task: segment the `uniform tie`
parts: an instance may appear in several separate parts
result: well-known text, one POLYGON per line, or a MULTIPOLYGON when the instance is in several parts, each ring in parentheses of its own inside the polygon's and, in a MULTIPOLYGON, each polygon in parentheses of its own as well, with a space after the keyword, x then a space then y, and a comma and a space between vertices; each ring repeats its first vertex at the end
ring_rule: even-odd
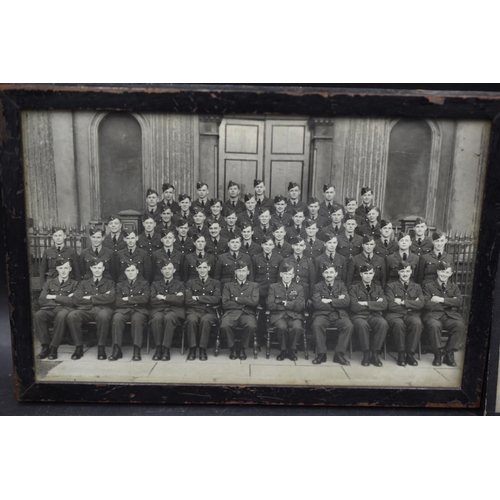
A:
POLYGON ((58 252, 61 252, 61 246, 58 246, 57 249, 58 252))
POLYGON ((206 278, 201 278, 201 281, 204 286, 206 280, 204 279, 206 278))
POLYGON ((300 226, 296 226, 296 232, 299 233, 300 233, 301 230, 300 226))
POLYGON ((371 226, 372 231, 376 230, 375 229, 375 225, 373 223, 371 226))
POLYGON ((334 259, 333 258, 333 254, 331 254, 329 255, 329 259, 332 263, 334 259))
POLYGON ((282 249, 282 247, 281 243, 278 243, 277 246, 279 249, 282 249))
POLYGON ((200 252, 199 251, 198 258, 202 259, 200 258, 203 258, 203 254, 200 252))
POLYGON ((235 207, 236 203, 235 201, 232 201, 232 206, 235 207))
POLYGON ((446 284, 444 283, 442 283, 441 286, 442 291, 445 292, 446 290, 446 284))
POLYGON ((282 213, 278 213, 279 218, 282 219, 282 215, 284 215, 282 213))
POLYGON ((205 202, 203 201, 201 201, 201 206, 204 207, 205 207, 205 202))
POLYGON ((270 261, 270 255, 268 254, 264 255, 266 256, 266 260, 269 261, 270 261))
POLYGON ((366 285, 366 288, 369 295, 370 291, 371 286, 370 285, 366 285))
POLYGON ((99 254, 98 248, 95 248, 94 252, 97 257, 99 254))
POLYGON ((171 255, 171 250, 169 249, 168 248, 167 253, 168 257, 172 256, 171 255))
POLYGON ((185 238, 181 238, 181 240, 180 240, 182 245, 184 245, 185 241, 185 238))
POLYGON ((330 283, 328 286, 329 291, 332 292, 333 288, 333 287, 330 283))
POLYGON ((261 200, 259 199, 258 198, 257 203, 260 207, 261 203, 261 200))
POLYGON ((295 202, 294 200, 293 205, 296 206, 297 204, 296 200, 295 202))
POLYGON ((154 215, 152 214, 154 214, 154 210, 152 208, 150 211, 150 214, 154 215))
POLYGON ((234 251, 232 254, 234 259, 238 258, 237 257, 236 253, 234 251))
POLYGON ((406 261, 407 259, 407 254, 405 251, 403 254, 403 260, 406 261))
POLYGON ((116 246, 117 240, 117 239, 116 235, 114 236, 113 237, 113 242, 116 246))
POLYGON ((310 246, 313 246, 314 242, 311 237, 309 241, 310 246))
POLYGON ((353 238, 353 237, 351 234, 349 237, 349 240, 352 244, 353 238))
POLYGON ((331 210, 332 206, 330 202, 328 204, 328 210, 331 210))
POLYGON ((60 287, 64 287, 63 286, 65 282, 65 280, 63 279, 60 284, 60 287))
POLYGON ((98 286, 99 282, 98 278, 97 280, 96 278, 94 282, 96 287, 98 286))
POLYGON ((249 217, 252 218, 253 218, 253 214, 254 215, 252 211, 247 212, 249 213, 249 217))
POLYGON ((388 241, 386 240, 384 240, 384 245, 387 249, 388 247, 388 241))
POLYGON ((217 239, 213 239, 214 246, 215 244, 217 247, 218 241, 217 239))
POLYGON ((133 286, 133 281, 131 280, 129 280, 129 285, 132 286, 133 286))
POLYGON ((246 250, 248 251, 249 249, 249 245, 248 241, 245 245, 246 250))
POLYGON ((130 249, 129 251, 129 255, 132 256, 133 254, 133 250, 130 249))
POLYGON ((417 241, 419 246, 421 245, 422 241, 421 237, 420 239, 419 237, 417 241))
POLYGON ((406 292, 408 289, 408 283, 404 283, 404 288, 406 292))
POLYGON ((437 257, 439 261, 441 259, 442 255, 442 254, 443 253, 439 252, 437 257))
POLYGON ((151 240, 152 238, 151 234, 148 234, 147 236, 148 240, 151 240))

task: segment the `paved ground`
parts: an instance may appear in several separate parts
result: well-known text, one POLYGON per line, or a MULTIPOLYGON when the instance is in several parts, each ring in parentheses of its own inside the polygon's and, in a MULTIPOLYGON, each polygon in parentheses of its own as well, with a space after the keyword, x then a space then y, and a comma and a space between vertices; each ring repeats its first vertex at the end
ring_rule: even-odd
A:
MULTIPOLYGON (((302 351, 298 353, 299 359, 295 362, 287 360, 281 362, 276 360, 278 351, 272 349, 269 361, 265 357, 265 352, 261 351, 256 360, 251 353, 247 361, 229 360, 227 350, 222 350, 217 358, 213 356, 213 350, 208 350, 208 361, 186 361, 186 354, 180 355, 180 349, 171 349, 171 361, 152 361, 153 350, 147 355, 146 349, 142 349, 142 362, 131 362, 132 347, 123 347, 124 359, 113 361, 97 361, 97 347, 87 348, 84 357, 76 361, 70 359, 75 347, 63 344, 59 349, 59 358, 55 361, 37 360, 37 378, 41 381, 129 382, 140 383, 197 383, 251 385, 297 385, 320 386, 380 386, 403 387, 459 387, 462 373, 463 353, 459 353, 455 356, 459 367, 453 368, 444 365, 438 368, 432 366, 433 355, 429 354, 423 355, 417 367, 398 367, 393 354, 388 352, 383 368, 361 366, 361 353, 354 351, 351 366, 343 367, 332 362, 333 353, 328 353, 328 362, 320 365, 312 365, 313 353, 305 361, 302 351)), ((111 355, 111 348, 106 348, 107 355, 111 355)))

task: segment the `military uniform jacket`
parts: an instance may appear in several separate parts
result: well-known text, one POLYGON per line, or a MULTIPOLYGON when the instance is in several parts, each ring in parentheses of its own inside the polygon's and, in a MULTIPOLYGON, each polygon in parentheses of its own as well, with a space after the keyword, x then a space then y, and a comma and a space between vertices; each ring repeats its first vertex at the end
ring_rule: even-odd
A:
POLYGON ((221 283, 217 280, 207 277, 205 284, 202 283, 200 277, 187 281, 185 289, 185 304, 187 308, 187 314, 193 313, 203 315, 208 313, 216 316, 217 313, 215 308, 220 305, 222 293, 221 290, 221 283), (193 296, 199 296, 199 301, 193 299, 193 296))
POLYGON ((203 225, 199 226, 194 224, 193 220, 191 226, 188 231, 188 236, 192 238, 194 234, 199 234, 203 235, 206 239, 210 238, 210 235, 207 223, 203 223, 203 225))
POLYGON ((224 317, 228 317, 233 320, 239 319, 242 314, 248 314, 255 316, 256 310, 259 300, 259 287, 258 283, 246 281, 241 287, 235 279, 235 281, 224 284, 222 295, 222 306, 224 313, 224 317))
POLYGON ((293 224, 293 221, 292 216, 285 211, 281 216, 281 218, 279 212, 275 212, 271 215, 270 224, 270 225, 275 224, 282 224, 286 227, 287 227, 291 224, 293 224))
POLYGON ((127 248, 127 245, 121 233, 118 233, 118 236, 116 236, 116 244, 113 239, 114 236, 110 233, 109 233, 104 237, 102 246, 108 248, 114 252, 115 256, 117 255, 118 251, 122 250, 127 248))
POLYGON ((347 308, 350 306, 350 297, 346 287, 342 282, 335 280, 332 286, 331 292, 325 280, 315 285, 312 296, 312 302, 314 309, 312 316, 314 318, 321 316, 327 316, 333 313, 337 313, 337 319, 342 318, 348 318, 347 308), (326 304, 322 302, 322 299, 332 299, 331 303, 326 304), (338 298, 344 294, 344 298, 338 298))
POLYGON ((233 256, 233 252, 228 252, 219 256, 215 266, 214 278, 223 284, 235 280, 235 274, 236 262, 239 262, 243 261, 248 267, 251 273, 247 276, 248 281, 254 281, 253 276, 254 276, 253 271, 252 259, 249 255, 245 254, 240 250, 235 260, 233 256))
POLYGON ((258 217, 257 210, 253 210, 253 215, 251 217, 249 213, 245 208, 245 211, 238 214, 237 223, 236 221, 237 226, 241 228, 245 225, 249 224, 253 227, 261 222, 259 221, 258 217))
POLYGON ((56 278, 51 278, 46 281, 39 296, 39 305, 41 310, 50 310, 59 307, 67 309, 73 309, 74 305, 73 300, 69 295, 74 293, 77 290, 78 282, 68 277, 62 287, 58 277, 56 278), (47 299, 47 295, 56 295, 56 299, 47 299))
POLYGON ((69 259, 72 268, 69 277, 79 282, 81 278, 80 273, 80 268, 77 253, 73 248, 67 246, 63 243, 61 246, 61 251, 58 251, 56 247, 47 248, 43 253, 40 265, 40 278, 44 281, 50 278, 58 278, 58 273, 56 267, 56 259, 60 257, 65 259, 69 259))
POLYGON ((229 199, 224 203, 222 213, 225 217, 230 211, 234 211, 237 213, 235 214, 240 214, 246 210, 246 207, 243 201, 238 199, 235 203, 235 205, 232 204, 232 200, 229 199))
POLYGON ((382 316, 382 311, 386 310, 387 306, 387 300, 381 286, 372 282, 369 293, 364 284, 365 283, 357 283, 352 285, 349 289, 351 318, 352 320, 360 318, 363 319, 367 319, 371 316, 382 316), (359 304, 360 301, 368 301, 368 307, 359 304), (381 297, 382 301, 378 301, 381 297))
POLYGON ((150 287, 148 283, 138 277, 131 286, 129 280, 128 280, 117 283, 116 290, 116 307, 115 312, 123 313, 134 312, 139 312, 143 314, 149 314, 148 304, 150 300, 150 287), (128 301, 122 300, 126 297, 128 297, 128 301))
MULTIPOLYGON (((386 258, 388 278, 388 282, 399 281, 398 266, 399 262, 403 260, 398 248, 398 251, 390 255, 386 258)), ((410 279, 415 280, 416 275, 419 263, 419 257, 408 250, 405 252, 407 255, 407 261, 410 265, 412 269, 412 275, 410 279)))
POLYGON ((180 211, 180 207, 178 203, 174 200, 168 202, 163 199, 159 202, 159 204, 162 208, 162 212, 165 208, 165 207, 169 207, 172 211, 173 215, 179 212, 180 211))
POLYGON ((97 258, 104 262, 105 269, 103 274, 103 278, 114 280, 116 279, 116 259, 115 254, 109 247, 108 249, 103 244, 100 251, 99 250, 97 257, 91 246, 81 251, 79 258, 80 272, 82 279, 86 280, 92 278, 92 274, 90 267, 94 264, 94 260, 97 258))
POLYGON ((449 263, 453 265, 453 261, 451 256, 445 252, 442 253, 441 259, 438 258, 434 251, 428 254, 424 254, 420 257, 419 264, 417 270, 417 275, 415 281, 423 285, 428 282, 433 281, 437 278, 437 266, 440 261, 449 263))
MULTIPOLYGON (((367 219, 367 215, 372 208, 374 208, 374 205, 369 205, 367 206, 362 203, 360 204, 356 210, 356 215, 357 215, 366 221, 367 219)), ((377 218, 377 220, 380 224, 381 218, 380 213, 377 218)))
POLYGON ((253 239, 257 244, 261 245, 264 240, 265 237, 273 236, 273 232, 272 231, 270 223, 267 228, 263 228, 260 224, 256 226, 255 226, 254 230, 253 239))
POLYGON ((387 320, 404 317, 407 315, 420 316, 420 310, 424 307, 425 301, 421 287, 417 284, 409 280, 407 290, 400 280, 387 284, 385 291, 385 293, 388 303, 387 312, 385 316, 387 320), (405 304, 403 305, 399 305, 393 300, 397 298, 404 300, 405 304))
POLYGON ((210 254, 214 255, 216 258, 220 255, 228 251, 228 240, 219 236, 217 239, 217 243, 214 242, 213 238, 206 239, 206 244, 205 251, 210 254))
POLYGON ((160 235, 155 232, 152 236, 150 240, 144 231, 139 237, 137 244, 138 247, 147 252, 147 254, 151 257, 154 252, 162 248, 163 246, 160 235))
POLYGON ((320 232, 324 227, 327 227, 331 222, 329 216, 328 218, 320 214, 319 214, 315 216, 317 217, 308 216, 309 219, 315 221, 320 232))
POLYGON ((164 247, 159 250, 155 251, 152 257, 154 276, 153 280, 155 281, 163 279, 163 275, 161 273, 161 262, 164 260, 170 260, 174 263, 176 271, 175 270, 174 277, 175 279, 184 281, 184 261, 186 256, 179 251, 175 250, 175 243, 174 246, 174 250, 171 251, 171 255, 169 257, 164 247))
POLYGON ((327 240, 326 234, 329 233, 333 234, 337 236, 341 234, 345 233, 345 229, 342 224, 336 225, 335 225, 331 223, 325 226, 318 232, 317 237, 323 241, 327 240))
POLYGON ((298 201, 297 200, 296 205, 288 199, 287 201, 287 205, 285 209, 285 212, 292 216, 293 216, 295 210, 302 210, 306 215, 307 213, 307 208, 308 210, 307 203, 306 203, 302 201, 298 201))
POLYGON ((259 199, 256 194, 255 197, 257 203, 256 204, 256 211, 260 208, 265 208, 269 209, 270 213, 272 214, 274 210, 274 205, 273 201, 269 198, 265 196, 264 195, 262 199, 259 199))
POLYGON ((176 250, 183 255, 185 255, 191 253, 195 251, 195 247, 192 239, 188 236, 187 235, 184 239, 184 243, 182 240, 183 238, 179 235, 178 235, 176 240, 173 245, 175 250, 176 250))
POLYGON ((294 319, 304 320, 304 314, 305 300, 303 287, 292 281, 289 286, 287 291, 283 282, 278 282, 280 283, 271 284, 269 288, 269 293, 266 300, 267 308, 270 312, 270 322, 273 324, 286 315, 294 319), (287 302, 285 307, 283 302, 287 302))
POLYGON ((291 238, 299 236, 303 238, 307 238, 307 234, 305 230, 305 226, 303 223, 297 230, 297 226, 293 223, 293 219, 289 226, 286 230, 286 238, 289 243, 291 238))
POLYGON ((390 255, 399 250, 399 246, 395 240, 388 240, 386 245, 382 238, 379 238, 375 240, 376 245, 374 251, 375 254, 385 259, 389 255, 390 255))
POLYGON ((138 279, 143 279, 147 281, 152 280, 152 263, 150 258, 146 251, 142 250, 137 245, 131 256, 128 249, 120 250, 117 255, 117 264, 118 272, 117 281, 119 282, 127 279, 124 272, 127 267, 132 263, 137 264, 139 271, 138 279))
MULTIPOLYGON (((199 252, 196 252, 189 254, 184 257, 183 272, 182 271, 183 280, 186 281, 197 278, 198 276, 197 265, 197 261, 199 252)), ((205 259, 210 267, 209 276, 212 277, 215 271, 215 264, 216 260, 214 255, 210 254, 205 251, 202 258, 205 259)))
POLYGON ((338 241, 337 252, 348 259, 361 253, 362 249, 362 238, 358 234, 354 234, 351 243, 345 233, 338 234, 338 241))
POLYGON ((363 236, 370 236, 376 239, 380 238, 381 235, 380 230, 380 226, 378 222, 372 225, 369 221, 365 221, 364 225, 359 227, 361 231, 363 236))
POLYGON ((159 223, 161 220, 161 214, 163 210, 163 208, 159 203, 156 208, 157 209, 152 210, 148 209, 143 212, 143 216, 144 215, 152 216, 156 223, 159 223))
POLYGON ((370 261, 363 251, 361 253, 355 256, 348 262, 347 271, 347 286, 357 282, 361 282, 360 267, 366 264, 372 264, 374 271, 374 275, 373 282, 384 287, 387 281, 386 264, 382 258, 374 254, 372 256, 370 261))
POLYGON ((463 299, 459 287, 455 284, 448 281, 445 292, 443 291, 437 279, 423 285, 423 293, 425 301, 423 320, 432 319, 440 319, 445 312, 451 319, 463 320, 460 311, 463 304, 463 299), (444 303, 431 302, 431 298, 434 296, 438 296, 445 299, 444 303))
POLYGON ((254 272, 254 281, 259 284, 261 296, 264 296, 267 292, 270 284, 275 283, 280 279, 279 276, 280 268, 284 258, 274 250, 270 253, 270 261, 267 260, 264 252, 253 256, 252 260, 254 272))
POLYGON ((155 232, 159 234, 161 239, 161 232, 164 230, 168 230, 176 232, 176 228, 172 220, 169 224, 167 224, 162 221, 156 225, 154 229, 155 232))
POLYGON ((97 287, 95 284, 95 280, 92 276, 92 278, 81 281, 76 290, 73 297, 73 304, 80 310, 90 310, 94 307, 100 307, 110 309, 112 309, 116 299, 116 293, 115 284, 112 280, 102 277, 99 281, 97 287), (83 299, 84 296, 91 296, 91 299, 83 299))
POLYGON ((198 207, 203 209, 204 213, 208 216, 210 215, 210 206, 209 199, 204 200, 204 205, 200 199, 196 199, 192 204, 191 208, 194 212, 194 209, 198 207))
POLYGON ((312 259, 303 256, 298 262, 292 254, 292 256, 284 260, 283 264, 290 264, 294 266, 295 271, 295 275, 293 279, 294 282, 303 286, 305 299, 308 300, 315 284, 317 283, 317 278, 316 269, 312 259))
POLYGON ((244 240, 243 241, 240 250, 240 252, 242 252, 252 257, 262 252, 262 248, 259 244, 254 242, 255 241, 248 242, 244 240), (247 245, 248 243, 248 247, 247 249, 247 245))
POLYGON ((325 217, 329 220, 332 212, 333 214, 334 208, 337 205, 341 205, 334 200, 332 202, 328 203, 325 200, 320 203, 319 212, 319 214, 325 217))
POLYGON ((304 251, 305 256, 313 259, 313 261, 318 257, 324 253, 325 249, 325 243, 317 238, 313 242, 312 246, 311 246, 309 237, 306 240, 306 247, 304 251))
POLYGON ((418 237, 414 237, 412 240, 412 244, 409 250, 414 253, 419 257, 425 254, 432 252, 433 246, 432 239, 428 237, 424 237, 419 245, 418 241, 418 237))
POLYGON ((281 243, 275 241, 275 247, 274 251, 275 251, 284 258, 287 258, 293 255, 293 249, 291 245, 285 241, 281 243))
POLYGON ((191 206, 190 208, 187 212, 183 212, 182 210, 173 215, 172 220, 175 225, 177 225, 178 221, 182 218, 182 219, 186 219, 188 222, 188 224, 192 224, 193 220, 193 214, 191 206))
POLYGON ((221 228, 225 227, 227 224, 223 216, 222 215, 214 216, 211 212, 209 216, 209 217, 211 221, 218 222, 221 228))
POLYGON ((327 264, 333 264, 338 274, 336 279, 342 281, 345 285, 347 281, 347 259, 341 255, 336 251, 332 261, 329 256, 326 252, 321 255, 315 259, 315 263, 318 279, 322 274, 322 267, 327 264))
POLYGON ((164 278, 161 279, 152 283, 150 290, 151 293, 150 300, 152 311, 156 311, 160 310, 164 312, 173 311, 180 319, 184 319, 185 315, 184 304, 185 284, 182 282, 174 278, 167 285, 164 278), (158 299, 156 295, 164 295, 167 299, 158 299), (176 295, 180 293, 183 295, 176 295))
POLYGON ((235 226, 234 225, 231 229, 229 226, 225 226, 221 231, 220 236, 228 241, 232 239, 236 236, 236 237, 241 236, 241 230, 239 227, 235 226))

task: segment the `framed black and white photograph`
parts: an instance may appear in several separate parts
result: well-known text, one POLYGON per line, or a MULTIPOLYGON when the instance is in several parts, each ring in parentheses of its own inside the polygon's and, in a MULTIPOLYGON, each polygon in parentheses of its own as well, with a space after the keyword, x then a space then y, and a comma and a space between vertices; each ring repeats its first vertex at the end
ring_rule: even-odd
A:
POLYGON ((140 89, 67 87, 36 89, 2 86, 2 165, 12 329, 17 395, 20 400, 296 404, 479 407, 487 353, 498 252, 497 228, 500 219, 498 203, 498 100, 491 95, 426 92, 307 90, 281 88, 162 86, 140 89))

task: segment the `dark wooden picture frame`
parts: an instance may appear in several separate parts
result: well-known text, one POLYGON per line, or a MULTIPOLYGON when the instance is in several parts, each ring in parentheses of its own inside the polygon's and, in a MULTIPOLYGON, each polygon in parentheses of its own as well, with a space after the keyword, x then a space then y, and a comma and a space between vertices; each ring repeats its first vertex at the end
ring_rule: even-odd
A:
POLYGON ((308 89, 288 87, 188 86, 58 86, 0 85, 0 136, 2 140, 1 159, 4 219, 6 234, 7 259, 16 396, 21 401, 132 402, 180 404, 185 403, 235 403, 317 405, 346 405, 456 407, 480 407, 488 350, 494 287, 499 250, 500 205, 497 200, 500 189, 500 171, 497 166, 500 159, 500 98, 499 94, 472 92, 363 91, 359 89, 308 89), (29 266, 26 248, 27 228, 21 111, 45 109, 150 111, 160 112, 197 113, 201 115, 244 114, 317 116, 325 119, 338 116, 367 117, 481 119, 491 121, 491 135, 473 287, 463 374, 461 387, 456 389, 373 387, 315 387, 243 386, 111 383, 39 383, 35 378, 30 304, 29 266))

